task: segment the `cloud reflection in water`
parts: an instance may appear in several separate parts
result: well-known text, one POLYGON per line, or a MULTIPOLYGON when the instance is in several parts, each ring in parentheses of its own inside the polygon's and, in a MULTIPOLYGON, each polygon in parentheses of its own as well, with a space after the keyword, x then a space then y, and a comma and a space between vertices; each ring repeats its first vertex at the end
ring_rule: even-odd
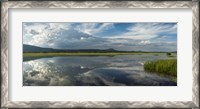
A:
POLYGON ((103 56, 92 57, 86 56, 78 56, 56 57, 42 58, 34 60, 24 61, 23 64, 23 85, 26 86, 173 86, 177 84, 173 82, 170 79, 153 74, 145 73, 143 69, 142 63, 147 60, 151 60, 167 58, 165 55, 156 56, 152 55, 145 55, 141 55, 129 56, 124 55, 111 57, 103 56))

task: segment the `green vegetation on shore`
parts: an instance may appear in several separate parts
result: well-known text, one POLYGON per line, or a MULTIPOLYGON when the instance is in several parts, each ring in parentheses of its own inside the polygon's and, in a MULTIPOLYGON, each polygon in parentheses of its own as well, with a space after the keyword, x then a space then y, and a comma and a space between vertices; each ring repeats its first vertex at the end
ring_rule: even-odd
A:
MULTIPOLYGON (((83 52, 63 52, 53 53, 49 52, 47 53, 23 53, 23 56, 26 57, 41 57, 45 56, 43 57, 50 56, 107 56, 122 55, 128 55, 141 54, 145 54, 141 52, 107 52, 103 53, 105 52, 99 53, 83 52)), ((159 54, 157 53, 153 53, 152 51, 152 54, 159 54)))
POLYGON ((171 59, 169 60, 161 60, 151 61, 147 61, 144 65, 144 69, 146 72, 155 73, 166 76, 170 77, 175 81, 176 81, 177 75, 177 60, 175 59, 171 59))

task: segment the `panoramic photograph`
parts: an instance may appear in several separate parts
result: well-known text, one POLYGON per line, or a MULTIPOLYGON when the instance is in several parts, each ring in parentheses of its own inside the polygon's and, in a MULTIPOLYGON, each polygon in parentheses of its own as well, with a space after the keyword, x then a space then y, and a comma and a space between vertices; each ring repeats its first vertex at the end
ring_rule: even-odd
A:
POLYGON ((105 22, 22 22, 23 44, 23 63, 22 61, 23 69, 23 86, 177 86, 177 23, 163 22, 131 22, 127 23, 115 22, 111 23, 105 22))

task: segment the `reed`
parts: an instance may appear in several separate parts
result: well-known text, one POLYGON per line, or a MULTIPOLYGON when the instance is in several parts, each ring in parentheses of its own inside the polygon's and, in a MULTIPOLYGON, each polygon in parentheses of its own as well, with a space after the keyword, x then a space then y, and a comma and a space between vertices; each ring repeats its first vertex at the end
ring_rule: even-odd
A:
POLYGON ((147 72, 153 73, 157 73, 162 75, 169 76, 173 78, 176 78, 177 76, 177 60, 175 59, 172 59, 168 60, 161 60, 151 61, 147 61, 144 65, 144 70, 147 72))

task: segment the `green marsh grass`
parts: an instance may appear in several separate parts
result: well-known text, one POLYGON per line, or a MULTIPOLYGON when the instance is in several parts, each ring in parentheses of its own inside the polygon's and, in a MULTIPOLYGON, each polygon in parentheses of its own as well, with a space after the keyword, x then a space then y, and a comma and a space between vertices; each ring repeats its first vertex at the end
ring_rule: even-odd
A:
POLYGON ((147 72, 153 73, 157 73, 161 75, 167 76, 173 78, 173 80, 176 80, 177 76, 177 60, 175 59, 171 59, 169 60, 161 60, 151 61, 147 61, 144 65, 144 70, 147 72))

